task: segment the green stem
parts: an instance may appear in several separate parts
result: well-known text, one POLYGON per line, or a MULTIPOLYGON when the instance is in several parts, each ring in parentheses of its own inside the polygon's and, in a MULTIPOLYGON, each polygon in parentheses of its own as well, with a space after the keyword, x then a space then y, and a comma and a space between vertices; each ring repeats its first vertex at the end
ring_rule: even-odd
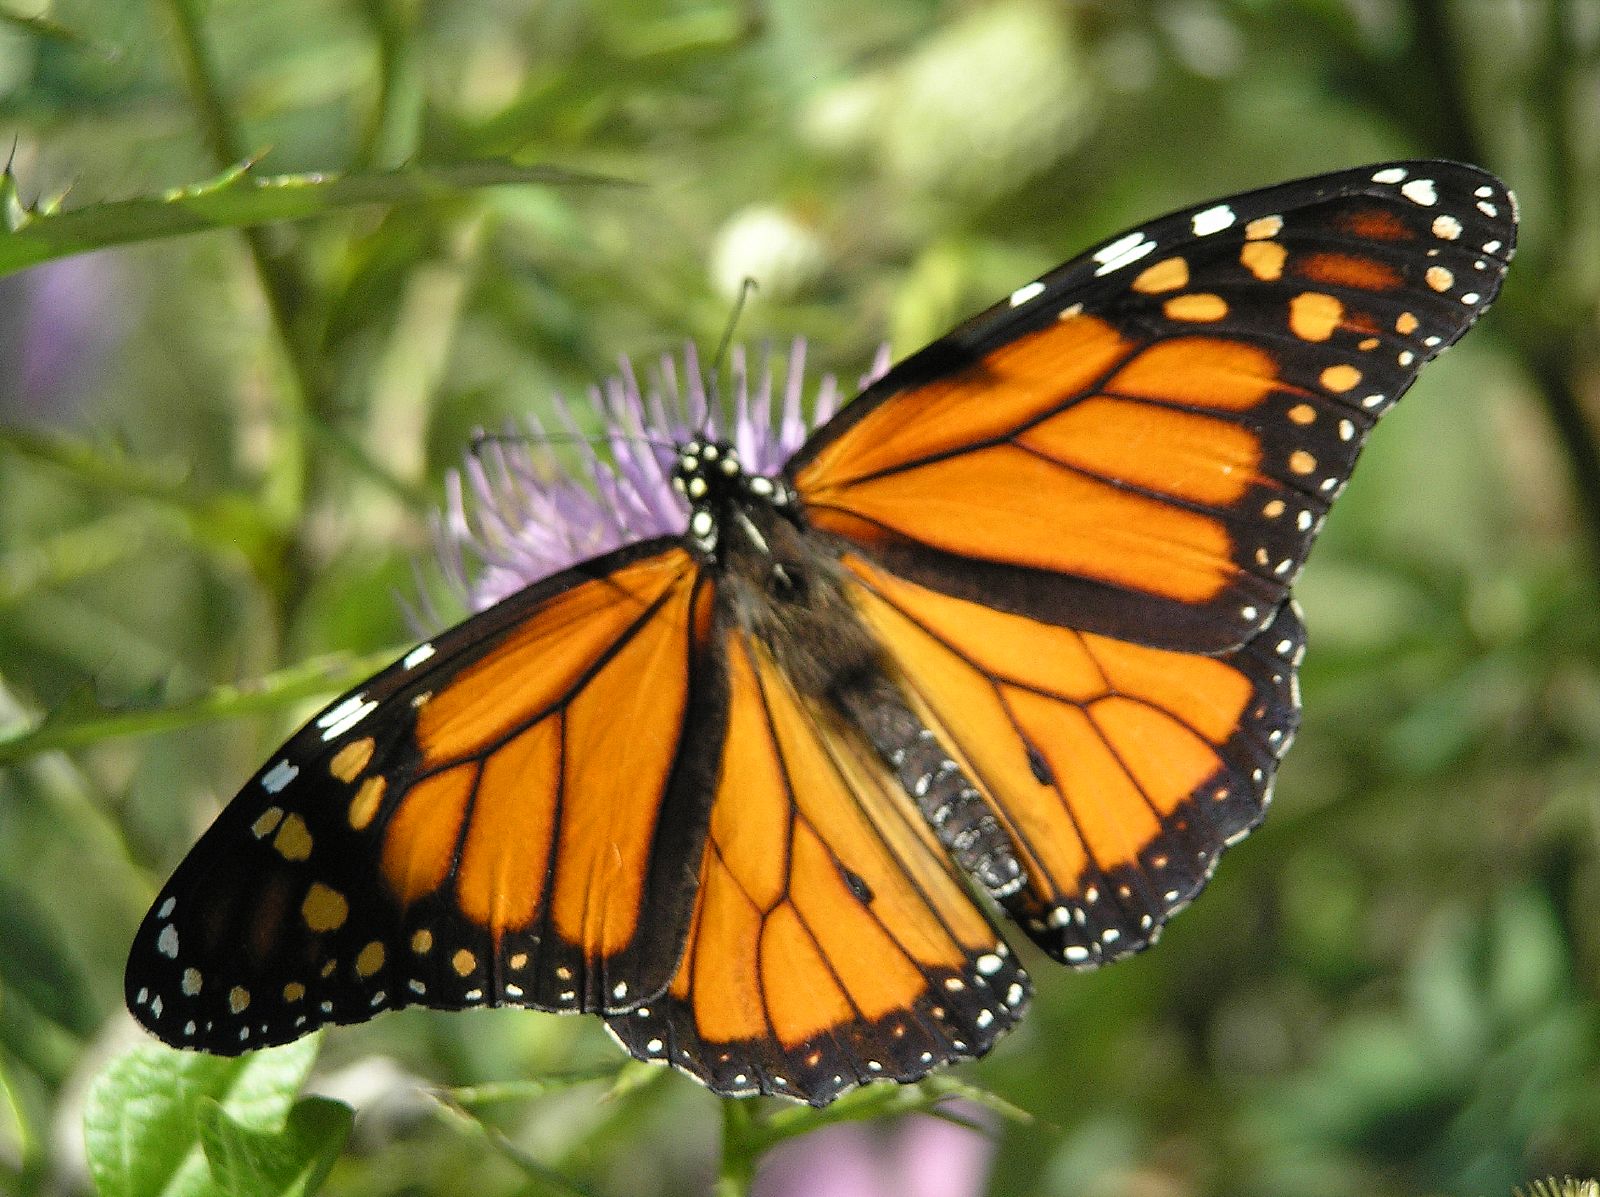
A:
POLYGON ((1573 380, 1574 371, 1593 365, 1594 358, 1586 358, 1572 340, 1549 343, 1536 330, 1532 336, 1523 339, 1522 354, 1544 400, 1544 404, 1566 453, 1576 499, 1581 512, 1589 551, 1593 563, 1600 566, 1600 443, 1587 417, 1573 380))
POLYGON ((1460 70, 1461 50, 1459 34, 1447 0, 1413 0, 1413 52, 1424 65, 1432 85, 1424 90, 1433 97, 1433 127, 1427 130, 1425 143, 1433 151, 1458 160, 1473 162, 1482 160, 1475 132, 1475 126, 1460 70))
MULTIPOLYGON (((306 440, 310 435, 411 507, 427 505, 417 488, 390 473, 366 453, 361 446, 331 423, 333 400, 320 379, 311 337, 297 314, 304 311, 311 289, 291 255, 275 252, 262 228, 242 230, 293 386, 287 389, 291 420, 281 435, 268 500, 276 511, 292 514, 304 509, 308 480, 306 440)), ((248 155, 222 92, 216 67, 204 37, 196 0, 162 0, 174 25, 185 78, 199 117, 205 141, 218 167, 224 168, 245 161, 248 155)))
POLYGON ((750 1192, 759 1152, 756 1120, 748 1102, 734 1098, 722 1098, 723 1125, 722 1146, 715 1197, 745 1197, 750 1192))
POLYGON ((415 107, 413 100, 415 93, 408 15, 402 14, 400 0, 361 0, 360 6, 372 32, 377 52, 377 75, 372 103, 364 115, 354 163, 359 168, 371 168, 377 165, 389 165, 406 157, 414 141, 415 107))
MULTIPOLYGON (((1580 329, 1565 326, 1561 313, 1541 310, 1538 298, 1525 302, 1526 317, 1502 322, 1534 380, 1564 452, 1593 568, 1600 569, 1600 439, 1583 411, 1575 378, 1596 359, 1582 350, 1580 329)), ((1445 0, 1413 0, 1414 45, 1430 76, 1432 92, 1438 97, 1439 117, 1435 128, 1421 130, 1424 142, 1467 161, 1483 162, 1486 158, 1461 75, 1459 39, 1445 0)), ((1560 48, 1562 33, 1560 6, 1553 5, 1542 74, 1541 93, 1554 98, 1547 106, 1546 149, 1550 182, 1558 195, 1543 229, 1546 242, 1558 246, 1572 245, 1571 206, 1564 192, 1570 187, 1566 159, 1571 150, 1566 112, 1566 76, 1560 48)), ((1563 262, 1529 262, 1524 269, 1547 265, 1549 272, 1563 269, 1563 262)))
POLYGON ((82 717, 55 716, 33 726, 0 733, 0 766, 13 764, 45 752, 84 747, 116 737, 169 731, 208 721, 254 713, 276 711, 293 702, 346 690, 393 660, 399 654, 391 649, 358 657, 342 654, 311 660, 244 685, 222 685, 190 701, 155 708, 98 712, 82 717))
MULTIPOLYGON (((280 432, 269 491, 268 504, 281 514, 303 511, 306 481, 306 457, 302 416, 310 410, 312 389, 309 364, 303 360, 293 318, 297 306, 298 290, 288 261, 273 255, 261 229, 242 230, 286 361, 295 381, 287 396, 295 417, 280 432)), ((247 156, 221 89, 218 72, 203 33, 197 0, 163 0, 177 35, 176 42, 185 80, 200 122, 204 140, 218 168, 243 162, 247 156)))
POLYGON ((1571 244, 1566 238, 1573 228, 1572 214, 1583 180, 1576 179, 1571 160, 1575 150, 1570 121, 1572 94, 1567 47, 1568 4, 1551 2, 1547 7, 1543 47, 1538 59, 1538 73, 1530 90, 1533 100, 1531 110, 1543 117, 1545 149, 1550 188, 1544 220, 1545 228, 1557 230, 1560 245, 1571 244))

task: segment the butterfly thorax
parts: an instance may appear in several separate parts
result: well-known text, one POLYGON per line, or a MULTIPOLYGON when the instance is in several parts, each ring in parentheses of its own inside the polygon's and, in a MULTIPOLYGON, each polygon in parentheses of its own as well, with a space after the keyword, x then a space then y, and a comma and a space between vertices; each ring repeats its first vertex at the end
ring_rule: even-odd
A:
POLYGON ((971 779, 913 710, 879 644, 850 599, 850 588, 838 546, 831 537, 810 526, 783 480, 745 474, 732 446, 691 440, 681 447, 673 484, 692 503, 688 536, 716 579, 718 619, 765 653, 819 722, 831 723, 836 734, 857 736, 915 805, 960 866, 995 898, 1006 898, 1021 887, 1025 878, 1008 835, 992 815, 971 779))
POLYGON ((793 496, 784 480, 746 472, 736 449, 727 442, 693 439, 680 445, 671 480, 673 489, 688 500, 691 506, 687 537, 706 559, 716 560, 725 523, 736 522, 748 524, 747 507, 793 509, 793 496))

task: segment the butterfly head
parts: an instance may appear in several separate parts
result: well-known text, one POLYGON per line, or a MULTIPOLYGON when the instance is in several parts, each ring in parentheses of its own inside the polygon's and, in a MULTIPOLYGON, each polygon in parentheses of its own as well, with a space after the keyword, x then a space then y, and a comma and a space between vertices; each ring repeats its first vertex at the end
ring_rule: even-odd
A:
POLYGON ((672 488, 690 502, 691 509, 687 534, 697 547, 708 556, 715 553, 725 517, 754 503, 783 507, 791 501, 789 489, 781 479, 746 472, 737 450, 732 444, 722 441, 694 439, 680 444, 672 475, 672 488))

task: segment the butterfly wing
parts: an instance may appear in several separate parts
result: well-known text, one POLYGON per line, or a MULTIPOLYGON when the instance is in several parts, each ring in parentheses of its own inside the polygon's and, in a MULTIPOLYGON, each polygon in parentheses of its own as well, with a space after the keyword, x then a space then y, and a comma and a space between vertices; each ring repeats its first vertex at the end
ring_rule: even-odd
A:
POLYGON ((1005 613, 905 581, 856 557, 847 561, 860 583, 855 602, 888 653, 913 708, 977 786, 1006 830, 1027 876, 1026 887, 1002 900, 1007 910, 1049 954, 1072 965, 1091 967, 1153 943, 1165 921, 1199 892, 1224 849, 1254 829, 1266 811, 1276 764, 1299 726, 1295 675, 1304 635, 1291 602, 1281 606, 1263 630, 1239 649, 1214 657, 1154 648, 1005 613))
POLYGON ((824 1104, 857 1083, 877 1079, 915 1080, 949 1059, 981 1055, 1019 1016, 1030 992, 1027 977, 966 890, 927 827, 859 736, 800 699, 763 651, 736 632, 726 640, 730 710, 723 769, 713 804, 695 915, 682 961, 666 993, 637 1009, 607 1020, 618 1040, 637 1058, 672 1063, 722 1094, 776 1093, 824 1104))
POLYGON ((1343 486, 1372 423, 1410 384, 1422 364, 1461 336, 1496 295, 1515 241, 1514 200, 1496 178, 1472 167, 1443 162, 1411 162, 1364 168, 1281 185, 1164 217, 1060 267, 893 368, 816 434, 787 468, 811 523, 855 544, 901 576, 953 595, 1056 624, 1172 649, 1216 653, 1239 648, 1274 620, 1331 501, 1343 486))
POLYGON ((134 941, 124 982, 130 1008, 151 1031, 171 1044, 228 1054, 291 1040, 324 1023, 362 1021, 380 1010, 416 1003, 444 1008, 507 1003, 559 1011, 626 1009, 664 989, 677 966, 694 896, 726 706, 718 670, 707 659, 711 594, 698 566, 676 541, 658 540, 623 549, 537 584, 447 632, 330 706, 287 742, 206 832, 157 899, 134 941))

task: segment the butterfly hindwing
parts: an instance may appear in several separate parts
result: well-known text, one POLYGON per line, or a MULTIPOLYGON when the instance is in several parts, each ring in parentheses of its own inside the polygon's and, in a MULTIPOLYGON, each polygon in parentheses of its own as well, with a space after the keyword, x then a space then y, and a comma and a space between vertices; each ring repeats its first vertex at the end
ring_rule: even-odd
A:
POLYGON ((759 648, 739 634, 730 634, 727 647, 731 709, 722 775, 713 805, 696 911, 681 966, 665 994, 608 1024, 627 1049, 640 1059, 671 1062, 723 1094, 775 1093, 823 1104, 855 1084, 877 1079, 913 1080, 950 1059, 981 1055, 1019 1016, 1029 996, 1028 980, 910 804, 858 734, 804 704, 759 648))
POLYGON ((861 581, 857 603, 890 656, 914 707, 982 793, 1008 833, 1029 880, 1002 904, 1048 953, 1072 965, 1092 966, 1148 946, 1170 915, 1193 899, 1208 879, 1221 852, 1256 827, 1265 813, 1278 760, 1291 742, 1299 720, 1295 673, 1303 646, 1303 628, 1289 603, 1243 648, 1216 658, 1149 647, 999 612, 897 578, 858 559, 850 563, 861 581))
POLYGON ((1055 270, 892 369, 817 433, 789 465, 791 476, 813 524, 852 541, 901 575, 952 594, 1062 625, 1171 648, 1214 653, 1239 647, 1272 620, 1375 419, 1409 386, 1421 365, 1459 337, 1495 296, 1514 244, 1514 202, 1497 179, 1475 168, 1446 162, 1411 162, 1362 169, 1268 188, 1161 218, 1055 270))
POLYGON ((676 966, 694 894, 725 705, 716 670, 705 660, 709 594, 698 565, 675 541, 626 549, 538 584, 412 651, 402 661, 333 704, 295 735, 227 808, 175 873, 137 935, 125 976, 129 1005, 149 1029, 172 1044, 230 1054, 293 1039, 322 1023, 362 1021, 380 1010, 416 1003, 445 1008, 504 1003, 566 1011, 627 1009, 665 987, 676 966))

